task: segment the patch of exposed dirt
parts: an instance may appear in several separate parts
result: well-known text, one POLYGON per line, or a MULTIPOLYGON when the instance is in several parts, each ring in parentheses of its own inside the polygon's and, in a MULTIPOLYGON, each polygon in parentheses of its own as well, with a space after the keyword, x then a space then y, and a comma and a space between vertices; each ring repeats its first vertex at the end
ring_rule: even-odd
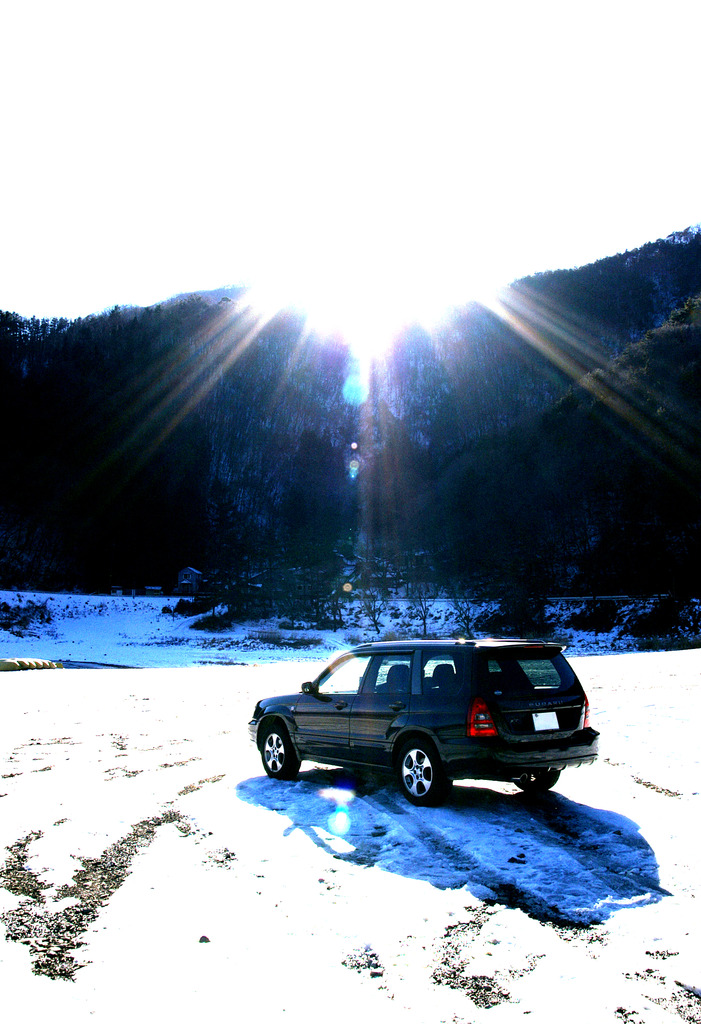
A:
POLYGON ((35 902, 43 899, 43 892, 48 886, 37 877, 28 867, 28 849, 32 842, 41 837, 43 833, 37 831, 30 833, 7 848, 9 855, 3 868, 0 869, 0 886, 15 895, 21 896, 35 902))
POLYGON ((677 982, 678 986, 672 993, 669 998, 669 1004, 680 1017, 688 1024, 701 1024, 701 997, 697 994, 680 985, 677 982))
MULTIPOLYGON (((659 970, 649 967, 624 975, 629 980, 635 982, 637 990, 642 993, 653 1004, 675 1013, 688 1024, 701 1024, 701 997, 696 991, 686 987, 672 978, 664 975, 659 970)), ((624 1020, 633 1019, 623 1016, 624 1020)))
POLYGON ((159 769, 167 769, 175 767, 181 767, 185 766, 190 763, 201 760, 201 757, 194 757, 175 762, 170 763, 170 762, 163 763, 158 766, 159 769))
POLYGON ((105 770, 104 774, 108 776, 111 782, 114 778, 131 778, 143 773, 143 769, 137 769, 129 770, 118 766, 113 768, 105 770))
POLYGON ((370 946, 366 946, 363 950, 357 950, 351 953, 343 959, 342 964, 347 967, 359 972, 368 971, 370 976, 378 978, 384 976, 384 968, 377 954, 370 946))
POLYGON ((599 955, 597 947, 606 945, 607 939, 607 931, 604 925, 599 924, 589 925, 581 925, 569 923, 552 923, 551 928, 563 941, 582 944, 590 947, 590 956, 595 957, 599 955))
POLYGON ((472 956, 470 951, 475 947, 475 939, 490 916, 494 913, 485 906, 472 911, 470 920, 449 926, 437 946, 434 968, 431 977, 435 984, 448 986, 453 989, 464 991, 475 1005, 487 1009, 511 1000, 511 995, 500 983, 496 977, 472 973, 471 968, 472 956))
POLYGON ((160 825, 172 823, 182 825, 181 815, 176 811, 170 810, 159 816, 147 819, 134 825, 126 836, 107 848, 99 858, 81 858, 81 868, 73 875, 72 883, 58 888, 51 903, 70 899, 70 904, 60 910, 52 911, 46 901, 45 890, 49 888, 27 865, 29 845, 42 834, 34 831, 8 848, 9 856, 0 872, 0 884, 10 892, 24 897, 18 906, 0 917, 5 927, 8 940, 23 943, 29 947, 33 973, 55 979, 72 980, 82 964, 76 962, 74 954, 84 943, 81 937, 98 916, 101 909, 127 878, 133 858, 143 848, 151 843, 160 825))
POLYGON ((193 783, 185 787, 177 793, 180 797, 200 790, 205 784, 218 782, 225 777, 223 774, 218 775, 203 779, 196 783, 193 783))
POLYGON ((223 848, 214 851, 207 856, 207 861, 219 867, 230 869, 233 867, 237 859, 236 854, 227 848, 223 848))
POLYGON ((632 776, 634 782, 663 795, 674 798, 679 798, 683 795, 680 792, 663 787, 642 778, 636 775, 632 776))

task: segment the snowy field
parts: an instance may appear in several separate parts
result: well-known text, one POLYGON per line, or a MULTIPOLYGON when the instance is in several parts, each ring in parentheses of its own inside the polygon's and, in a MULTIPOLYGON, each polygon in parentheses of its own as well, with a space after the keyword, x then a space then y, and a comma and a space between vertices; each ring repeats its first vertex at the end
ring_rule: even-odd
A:
POLYGON ((377 1020, 429 1024, 441 1022, 701 1022, 701 951, 699 940, 699 813, 701 766, 695 719, 700 710, 701 651, 572 657, 602 734, 600 760, 594 767, 566 770, 554 792, 531 800, 509 785, 459 783, 444 808, 416 809, 402 799, 391 780, 362 778, 354 795, 338 787, 339 772, 306 763, 294 784, 268 780, 245 729, 257 697, 294 690, 325 661, 333 639, 306 653, 256 652, 254 637, 232 649, 162 614, 155 598, 153 615, 134 616, 115 603, 107 611, 63 616, 23 637, 0 632, 0 657, 24 656, 147 667, 0 673, 0 932, 0 987, 4 1013, 31 1021, 226 1021, 259 1017, 299 1022, 377 1020), (335 827, 339 810, 347 811, 347 831, 335 827))

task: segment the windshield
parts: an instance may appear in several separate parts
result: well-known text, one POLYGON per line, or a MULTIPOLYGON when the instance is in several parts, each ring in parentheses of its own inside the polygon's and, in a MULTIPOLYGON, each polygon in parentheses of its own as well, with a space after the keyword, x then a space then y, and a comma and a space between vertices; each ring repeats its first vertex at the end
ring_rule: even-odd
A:
POLYGON ((508 652, 491 652, 488 656, 484 655, 478 659, 480 683, 486 691, 495 695, 531 695, 535 692, 564 693, 577 687, 577 681, 573 670, 562 654, 552 656, 545 652, 518 656, 508 652))

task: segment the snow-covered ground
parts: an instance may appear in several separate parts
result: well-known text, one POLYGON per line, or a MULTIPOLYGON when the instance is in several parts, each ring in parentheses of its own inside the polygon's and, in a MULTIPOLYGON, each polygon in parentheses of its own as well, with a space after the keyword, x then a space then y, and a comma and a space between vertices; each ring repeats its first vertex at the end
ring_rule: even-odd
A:
POLYGON ((564 773, 555 792, 530 800, 510 785, 460 783, 444 808, 416 809, 402 799, 391 780, 362 778, 355 794, 341 787, 339 772, 306 763, 294 784, 268 780, 245 729, 256 698, 297 688, 326 658, 335 638, 302 653, 256 649, 256 637, 204 637, 153 604, 153 614, 129 612, 129 599, 72 598, 75 608, 21 638, 0 632, 0 657, 26 656, 147 668, 0 672, 0 932, 0 993, 6 1018, 83 1022, 236 1020, 243 1016, 295 1021, 372 1019, 427 1024, 492 1021, 701 1022, 701 952, 698 935, 700 757, 695 720, 700 711, 701 651, 573 657, 602 734, 599 763, 564 773), (79 615, 78 603, 102 601, 107 609, 79 615))

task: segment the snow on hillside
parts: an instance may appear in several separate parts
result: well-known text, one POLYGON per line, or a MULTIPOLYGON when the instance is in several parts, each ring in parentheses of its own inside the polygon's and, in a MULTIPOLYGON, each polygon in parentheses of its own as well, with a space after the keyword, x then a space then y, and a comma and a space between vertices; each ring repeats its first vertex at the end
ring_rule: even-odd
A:
MULTIPOLYGON (((220 633, 191 628, 197 617, 174 615, 171 610, 178 598, 61 594, 0 591, 0 609, 7 609, 0 619, 0 657, 32 657, 70 663, 92 663, 128 667, 182 667, 213 664, 243 664, 287 657, 302 660, 325 661, 330 653, 363 642, 391 636, 420 636, 422 628, 406 600, 389 601, 379 633, 364 618, 358 607, 346 618, 346 626, 335 631, 306 628, 295 632, 279 628, 279 621, 239 623, 220 633), (2 618, 21 620, 18 626, 2 628, 2 618), (21 611, 34 608, 34 615, 24 621, 21 611)), ((557 608, 550 609, 554 638, 565 644, 570 654, 605 653, 635 649, 636 643, 620 629, 597 633, 558 625, 557 608)), ((435 600, 427 626, 433 636, 456 636, 455 611, 448 600, 435 600)), ((483 636, 491 630, 479 629, 480 615, 489 605, 475 605, 476 633, 483 636)))
POLYGON ((701 769, 697 735, 701 650, 573 657, 601 733, 601 757, 595 766, 566 771, 553 793, 530 800, 509 784, 459 783, 445 807, 419 810, 402 800, 391 778, 359 778, 354 792, 342 786, 340 772, 304 762, 298 781, 284 784, 267 778, 245 729, 256 698, 297 689, 326 655, 328 643, 302 654, 207 647, 202 636, 160 612, 161 599, 143 599, 136 614, 128 598, 99 611, 100 599, 72 598, 33 639, 3 635, 2 653, 104 662, 160 665, 175 653, 191 666, 0 673, 0 932, 0 986, 4 1009, 31 1021, 118 1022, 225 1020, 257 1015, 290 1021, 371 1019, 406 1024, 511 1024, 515 1021, 670 1024, 701 1021, 701 951, 698 934, 698 827, 701 769))

